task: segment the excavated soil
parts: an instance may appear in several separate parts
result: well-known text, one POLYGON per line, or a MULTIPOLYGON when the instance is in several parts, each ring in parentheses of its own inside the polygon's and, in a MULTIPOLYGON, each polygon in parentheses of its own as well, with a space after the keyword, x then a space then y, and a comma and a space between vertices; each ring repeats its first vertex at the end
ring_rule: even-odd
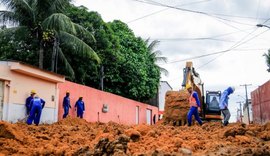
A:
POLYGON ((191 127, 184 126, 178 127, 169 126, 162 123, 157 124, 152 126, 144 125, 128 126, 110 122, 106 124, 98 123, 89 123, 82 119, 74 119, 68 118, 51 125, 46 124, 37 126, 32 125, 30 126, 23 123, 12 124, 4 122, 0 122, 0 155, 142 155, 151 155, 155 156, 170 155, 207 155, 211 156, 220 155, 260 155, 265 156, 270 155, 270 123, 263 125, 246 125, 237 123, 224 127, 219 122, 212 122, 206 123, 202 126, 195 125, 191 127))
POLYGON ((189 103, 189 96, 190 96, 187 90, 181 90, 179 91, 169 91, 166 93, 165 100, 165 105, 164 118, 164 123, 171 125, 185 125, 187 121, 186 120, 187 114, 190 108, 189 103))

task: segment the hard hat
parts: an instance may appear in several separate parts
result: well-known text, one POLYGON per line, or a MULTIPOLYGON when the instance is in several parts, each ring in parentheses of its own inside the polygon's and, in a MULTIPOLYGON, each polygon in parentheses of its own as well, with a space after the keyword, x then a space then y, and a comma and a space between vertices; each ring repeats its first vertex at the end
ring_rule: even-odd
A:
POLYGON ((36 91, 35 90, 31 90, 31 94, 36 94, 36 91))
POLYGON ((66 91, 66 93, 71 93, 68 91, 66 91))
POLYGON ((235 91, 235 87, 232 86, 231 89, 232 87, 233 93, 235 91))
POLYGON ((186 84, 186 89, 192 88, 193 87, 189 84, 186 84))

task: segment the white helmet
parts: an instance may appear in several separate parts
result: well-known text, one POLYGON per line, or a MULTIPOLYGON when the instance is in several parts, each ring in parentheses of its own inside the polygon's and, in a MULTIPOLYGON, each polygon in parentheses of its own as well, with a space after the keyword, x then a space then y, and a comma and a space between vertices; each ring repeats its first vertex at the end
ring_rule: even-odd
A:
POLYGON ((231 89, 232 87, 233 93, 235 91, 235 87, 232 86, 231 89))

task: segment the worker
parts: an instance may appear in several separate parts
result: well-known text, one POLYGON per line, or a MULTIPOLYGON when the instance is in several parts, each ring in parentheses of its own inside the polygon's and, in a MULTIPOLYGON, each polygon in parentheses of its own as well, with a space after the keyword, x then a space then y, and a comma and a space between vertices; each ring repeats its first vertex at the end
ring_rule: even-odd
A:
POLYGON ((217 99, 218 98, 214 96, 211 102, 210 101, 210 106, 208 107, 213 108, 217 108, 218 110, 219 106, 219 103, 217 99))
POLYGON ((156 122, 156 114, 154 114, 153 119, 153 124, 157 123, 156 122))
POLYGON ((31 109, 30 114, 27 120, 27 124, 29 125, 33 124, 32 123, 34 119, 34 123, 37 125, 39 124, 42 110, 43 109, 45 105, 45 101, 42 99, 37 96, 39 95, 35 95, 34 99, 31 100, 30 105, 31 109))
POLYGON ((26 100, 25 107, 26 105, 26 114, 29 115, 31 109, 30 104, 34 97, 36 93, 36 91, 35 90, 31 90, 30 95, 26 100))
POLYGON ((63 107, 64 111, 63 118, 66 118, 69 113, 69 108, 71 108, 70 101, 70 97, 69 99, 70 93, 68 90, 66 93, 66 95, 63 100, 63 107))
POLYGON ((75 105, 75 112, 77 108, 77 117, 83 118, 83 114, 85 110, 85 106, 83 100, 82 102, 83 97, 79 97, 79 98, 75 105))
POLYGON ((198 110, 199 112, 200 110, 200 101, 198 95, 199 94, 195 91, 193 91, 192 85, 188 84, 187 83, 186 88, 190 94, 189 100, 190 108, 189 112, 188 113, 188 126, 191 126, 192 122, 192 117, 194 114, 195 118, 200 125, 202 125, 202 122, 199 116, 198 110))
POLYGON ((229 110, 228 107, 229 95, 233 93, 235 90, 235 88, 233 87, 229 87, 225 90, 224 90, 221 96, 219 103, 219 107, 224 117, 224 120, 223 125, 226 126, 229 124, 229 120, 231 115, 229 110))

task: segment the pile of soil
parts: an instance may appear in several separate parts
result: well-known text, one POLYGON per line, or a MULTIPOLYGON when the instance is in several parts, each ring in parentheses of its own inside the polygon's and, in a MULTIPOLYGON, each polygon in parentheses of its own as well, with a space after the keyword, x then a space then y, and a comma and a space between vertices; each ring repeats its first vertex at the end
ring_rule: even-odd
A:
POLYGON ((181 90, 179 91, 169 91, 166 93, 165 100, 165 105, 164 118, 164 123, 171 125, 185 125, 186 123, 187 114, 189 110, 190 106, 189 105, 189 92, 188 94, 187 90, 181 90))
POLYGON ((88 155, 165 155, 240 155, 270 155, 270 123, 263 125, 246 125, 238 123, 230 124, 226 128, 217 122, 212 122, 206 123, 202 126, 195 125, 191 127, 183 126, 176 127, 167 125, 159 124, 150 126, 146 125, 141 125, 127 126, 111 122, 106 124, 100 123, 89 123, 82 119, 74 118, 68 118, 51 125, 45 124, 37 126, 20 123, 12 124, 4 122, 0 122, 0 154, 7 155, 88 155))

